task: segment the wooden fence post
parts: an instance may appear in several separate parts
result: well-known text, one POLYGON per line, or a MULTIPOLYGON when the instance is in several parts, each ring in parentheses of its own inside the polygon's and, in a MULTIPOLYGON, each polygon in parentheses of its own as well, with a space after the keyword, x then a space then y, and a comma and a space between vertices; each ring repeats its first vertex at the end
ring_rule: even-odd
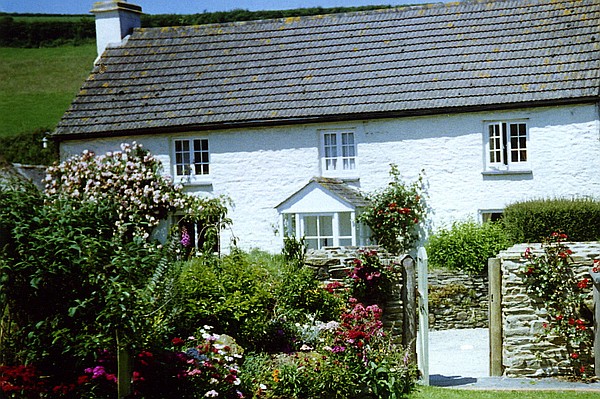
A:
POLYGON ((502 340, 501 287, 501 264, 499 258, 490 258, 488 262, 489 300, 489 345, 490 357, 489 361, 490 371, 490 376, 503 376, 502 351, 503 344, 502 340))
POLYGON ((133 360, 128 349, 119 342, 119 334, 117 330, 116 338, 117 336, 117 364, 118 368, 117 373, 117 391, 119 399, 129 398, 132 393, 132 386, 133 360))
POLYGON ((404 308, 402 344, 409 352, 410 356, 415 362, 417 358, 416 346, 417 334, 417 327, 416 322, 417 318, 416 303, 416 287, 415 264, 414 259, 407 255, 402 259, 403 273, 403 278, 402 299, 404 308))

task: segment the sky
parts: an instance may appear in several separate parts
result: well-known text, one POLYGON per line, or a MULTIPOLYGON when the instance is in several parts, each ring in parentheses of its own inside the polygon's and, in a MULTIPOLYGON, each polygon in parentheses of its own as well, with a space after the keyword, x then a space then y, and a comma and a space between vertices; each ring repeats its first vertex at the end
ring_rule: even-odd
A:
MULTIPOLYGON (((317 7, 338 7, 343 6, 348 7, 372 5, 394 5, 419 4, 449 1, 447 0, 283 0, 155 0, 130 0, 126 1, 140 6, 145 14, 189 14, 219 11, 229 11, 235 9, 246 9, 251 11, 264 10, 275 10, 317 7)), ((0 0, 0 12, 17 13, 77 14, 88 14, 95 0, 0 0)))

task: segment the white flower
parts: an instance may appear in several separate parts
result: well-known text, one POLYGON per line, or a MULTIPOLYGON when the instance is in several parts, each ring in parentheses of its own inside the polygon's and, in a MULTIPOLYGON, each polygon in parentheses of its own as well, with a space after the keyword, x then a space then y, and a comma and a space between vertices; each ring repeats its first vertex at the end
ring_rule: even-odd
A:
POLYGON ((206 392, 204 396, 207 397, 218 397, 219 395, 217 391, 213 390, 206 392))

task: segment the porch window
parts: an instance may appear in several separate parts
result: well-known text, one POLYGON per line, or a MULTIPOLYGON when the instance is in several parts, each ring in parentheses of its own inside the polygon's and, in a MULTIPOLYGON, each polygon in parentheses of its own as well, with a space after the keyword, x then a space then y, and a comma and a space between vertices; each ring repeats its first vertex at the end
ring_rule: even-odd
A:
POLYGON ((329 246, 355 246, 357 241, 356 231, 354 228, 354 212, 336 212, 328 213, 283 214, 285 235, 289 236, 304 237, 308 248, 313 249, 319 249, 329 246))

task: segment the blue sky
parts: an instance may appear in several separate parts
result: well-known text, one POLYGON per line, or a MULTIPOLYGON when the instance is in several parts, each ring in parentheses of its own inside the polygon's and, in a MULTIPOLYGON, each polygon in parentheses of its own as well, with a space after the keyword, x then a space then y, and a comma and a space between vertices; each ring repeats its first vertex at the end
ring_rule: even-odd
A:
MULTIPOLYGON (((361 6, 366 5, 395 5, 418 4, 449 1, 447 0, 287 0, 283 1, 271 0, 129 0, 128 2, 140 5, 146 14, 188 14, 217 11, 229 11, 234 9, 263 10, 274 10, 315 7, 361 6)), ((0 0, 0 12, 66 14, 87 14, 92 7, 94 0, 0 0)))

